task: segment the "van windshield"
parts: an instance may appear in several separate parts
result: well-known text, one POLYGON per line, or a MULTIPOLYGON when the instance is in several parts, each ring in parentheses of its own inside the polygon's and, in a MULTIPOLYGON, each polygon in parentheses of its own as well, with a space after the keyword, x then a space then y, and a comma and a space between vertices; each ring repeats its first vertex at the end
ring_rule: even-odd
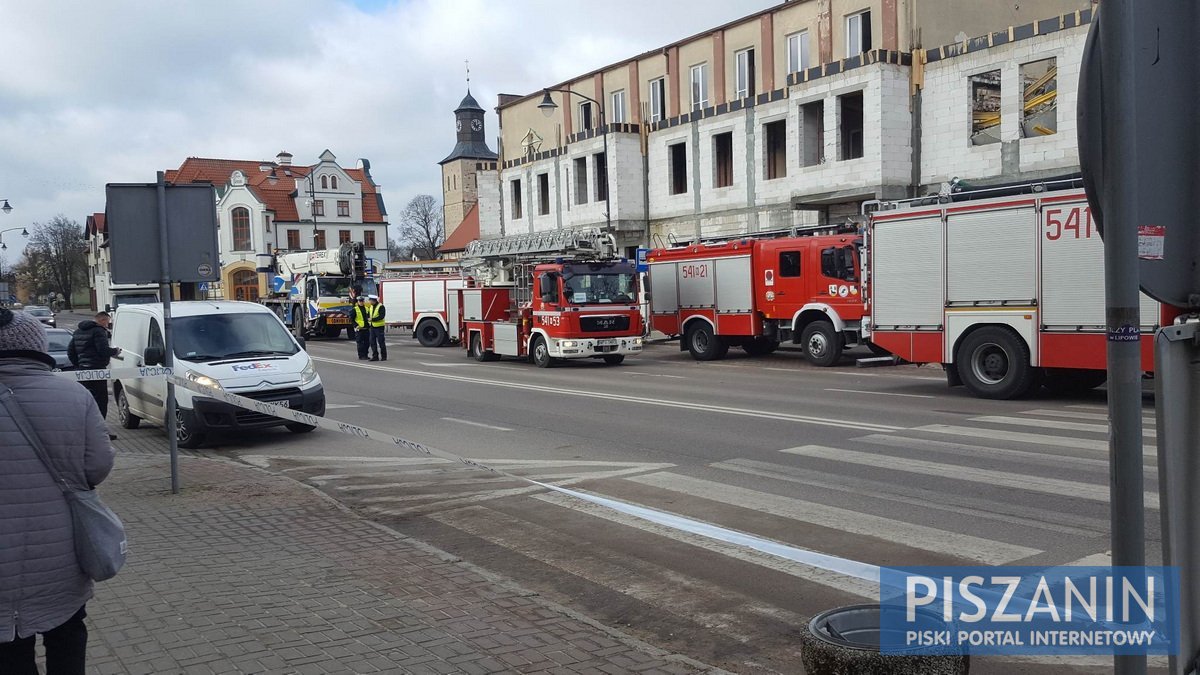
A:
POLYGON ((174 350, 177 358, 195 362, 214 361, 229 358, 277 355, 290 356, 299 352, 299 347, 274 315, 262 313, 231 313, 181 317, 173 318, 174 350))

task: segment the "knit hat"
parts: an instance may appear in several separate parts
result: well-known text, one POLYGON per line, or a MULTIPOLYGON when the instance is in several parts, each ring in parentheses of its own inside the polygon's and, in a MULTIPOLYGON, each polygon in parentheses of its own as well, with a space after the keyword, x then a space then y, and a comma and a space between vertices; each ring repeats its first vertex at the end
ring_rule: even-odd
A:
POLYGON ((49 349, 48 339, 44 327, 35 317, 24 312, 16 312, 6 309, 0 309, 0 357, 5 352, 26 352, 26 354, 16 354, 22 356, 33 356, 28 352, 47 354, 49 349))

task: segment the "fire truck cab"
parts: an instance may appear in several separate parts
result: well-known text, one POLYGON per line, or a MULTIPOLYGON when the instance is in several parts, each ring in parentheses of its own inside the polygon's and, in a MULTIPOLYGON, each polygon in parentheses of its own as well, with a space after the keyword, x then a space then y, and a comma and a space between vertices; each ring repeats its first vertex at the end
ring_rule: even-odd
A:
POLYGON ((614 257, 611 236, 593 232, 560 232, 472 242, 464 257, 475 264, 471 287, 458 289, 459 333, 469 356, 483 362, 506 356, 526 358, 539 367, 547 367, 561 359, 599 358, 612 365, 621 363, 626 355, 640 353, 643 347, 641 315, 639 310, 636 264, 614 257))
POLYGON ((680 347, 698 360, 722 359, 730 346, 739 346, 752 356, 773 352, 782 341, 801 344, 809 361, 827 367, 838 363, 844 347, 859 344, 863 307, 860 295, 859 237, 851 233, 826 235, 743 238, 729 241, 697 243, 653 250, 648 254, 651 322, 654 329, 671 337, 681 337, 680 347))

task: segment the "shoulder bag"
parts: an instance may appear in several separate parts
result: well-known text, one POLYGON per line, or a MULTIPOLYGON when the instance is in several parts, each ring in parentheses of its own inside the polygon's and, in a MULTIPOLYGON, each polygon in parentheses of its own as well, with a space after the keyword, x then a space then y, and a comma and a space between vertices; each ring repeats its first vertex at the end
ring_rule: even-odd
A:
POLYGON ((9 389, 0 395, 0 402, 7 411, 63 493, 72 516, 74 543, 77 561, 83 573, 96 582, 113 578, 126 562, 127 542, 123 525, 115 513, 102 502, 95 489, 75 489, 53 465, 45 448, 17 401, 13 391, 9 389))

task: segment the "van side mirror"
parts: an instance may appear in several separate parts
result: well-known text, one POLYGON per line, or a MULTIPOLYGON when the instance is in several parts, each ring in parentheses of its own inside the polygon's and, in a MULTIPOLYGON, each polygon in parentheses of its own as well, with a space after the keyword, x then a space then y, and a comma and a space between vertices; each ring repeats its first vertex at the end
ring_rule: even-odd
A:
POLYGON ((106 304, 104 310, 107 313, 111 314, 115 311, 114 310, 113 306, 110 304, 106 304))
POLYGON ((146 366, 155 366, 162 365, 165 360, 165 349, 162 347, 152 346, 145 349, 143 353, 143 361, 146 366))
POLYGON ((557 299, 557 275, 553 273, 546 273, 539 279, 539 294, 543 302, 556 303, 557 299))

